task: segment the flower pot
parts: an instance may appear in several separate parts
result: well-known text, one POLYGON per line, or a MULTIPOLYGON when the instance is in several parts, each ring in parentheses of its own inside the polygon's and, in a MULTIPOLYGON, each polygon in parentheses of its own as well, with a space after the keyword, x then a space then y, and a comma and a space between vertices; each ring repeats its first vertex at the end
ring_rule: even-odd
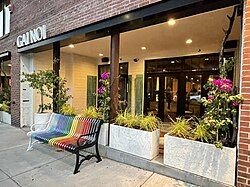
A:
POLYGON ((52 113, 35 113, 34 116, 34 124, 36 124, 35 129, 36 130, 42 130, 46 128, 47 124, 48 120, 49 121, 51 114, 52 113))
POLYGON ((0 121, 7 124, 11 124, 11 115, 9 113, 2 111, 0 111, 0 121))
POLYGON ((196 141, 170 136, 166 134, 164 137, 164 164, 173 167, 192 173, 214 180, 221 183, 234 186, 235 178, 236 156, 236 148, 223 147, 223 149, 216 148, 214 144, 209 144, 196 141))
POLYGON ((137 156, 151 160, 159 154, 159 141, 160 133, 159 129, 155 130, 156 131, 151 132, 135 129, 125 127, 112 124, 110 126, 110 147, 115 149, 129 153, 137 156))
POLYGON ((100 133, 98 141, 99 144, 106 146, 108 143, 108 129, 109 123, 103 123, 101 127, 100 133))

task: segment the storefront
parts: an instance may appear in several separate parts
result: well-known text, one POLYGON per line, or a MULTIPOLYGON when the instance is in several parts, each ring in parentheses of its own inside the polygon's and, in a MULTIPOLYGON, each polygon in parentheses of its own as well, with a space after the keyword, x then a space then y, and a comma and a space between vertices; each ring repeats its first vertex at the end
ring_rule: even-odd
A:
MULTIPOLYGON (((39 96, 31 90, 27 84, 20 82, 22 72, 29 73, 40 70, 53 69, 60 72, 60 76, 67 79, 67 85, 70 89, 69 93, 74 97, 69 102, 80 113, 89 106, 96 106, 98 103, 94 94, 98 85, 98 80, 102 72, 107 71, 111 73, 111 100, 115 105, 111 107, 111 117, 115 116, 118 109, 119 101, 123 103, 122 110, 126 108, 134 114, 144 114, 153 113, 167 123, 170 117, 174 118, 180 116, 200 116, 205 112, 199 100, 207 94, 203 87, 207 80, 218 77, 219 59, 219 52, 221 48, 221 42, 224 36, 222 29, 226 29, 228 25, 227 15, 231 15, 235 5, 239 5, 232 32, 226 46, 226 58, 234 57, 236 61, 234 69, 230 74, 230 78, 234 80, 234 84, 239 87, 245 98, 245 102, 242 106, 240 122, 243 126, 249 125, 248 86, 248 75, 244 68, 249 67, 244 58, 244 34, 248 28, 242 27, 242 21, 248 10, 242 14, 242 8, 239 2, 235 0, 227 1, 215 1, 211 2, 198 0, 192 0, 181 2, 177 0, 152 2, 148 6, 148 1, 139 1, 126 5, 113 3, 118 9, 110 10, 112 14, 107 15, 101 11, 106 5, 94 3, 99 8, 86 15, 84 13, 65 15, 57 21, 51 18, 41 19, 38 14, 36 24, 31 24, 32 18, 25 13, 28 21, 23 21, 18 32, 10 36, 8 42, 4 43, 7 39, 0 40, 0 52, 7 50, 11 51, 13 57, 8 61, 1 63, 1 69, 9 72, 3 77, 1 73, 1 85, 5 82, 12 82, 12 113, 13 125, 21 126, 33 124, 32 117, 39 104, 39 96), (60 65, 52 64, 55 57, 60 59, 60 65)), ((239 185, 250 180, 244 179, 244 173, 247 168, 246 160, 242 159, 239 163, 244 169, 238 173, 239 185)), ((239 153, 245 155, 249 145, 239 138, 239 153)), ((80 8, 69 3, 63 9, 73 10, 77 12, 80 8)), ((248 126, 240 132, 248 141, 248 126)), ((16 19, 23 13, 18 8, 12 14, 16 19)), ((78 7, 92 6, 90 1, 85 5, 78 1, 78 7)), ((58 16, 54 11, 51 16, 58 16)), ((34 12, 38 9, 32 5, 34 12)), ((18 30, 18 26, 12 27, 18 30)), ((18 25, 17 20, 13 23, 18 25)))

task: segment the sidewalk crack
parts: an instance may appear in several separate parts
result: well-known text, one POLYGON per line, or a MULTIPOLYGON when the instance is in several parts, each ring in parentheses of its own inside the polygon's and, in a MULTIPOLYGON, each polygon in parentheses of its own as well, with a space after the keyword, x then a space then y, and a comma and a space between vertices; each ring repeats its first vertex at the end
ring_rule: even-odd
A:
POLYGON ((152 177, 154 173, 152 171, 152 174, 139 186, 141 187, 152 177))

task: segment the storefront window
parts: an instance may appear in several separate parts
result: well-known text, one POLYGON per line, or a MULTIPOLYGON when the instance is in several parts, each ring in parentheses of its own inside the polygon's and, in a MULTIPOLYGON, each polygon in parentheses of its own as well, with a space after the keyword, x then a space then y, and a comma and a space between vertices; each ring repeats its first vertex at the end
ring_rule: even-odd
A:
POLYGON ((9 10, 10 0, 1 0, 0 3, 0 37, 1 37, 9 33, 10 31, 10 12, 9 10))
MULTIPOLYGON (((198 117, 203 115, 204 109, 201 103, 201 98, 206 96, 207 94, 203 87, 206 83, 208 79, 214 79, 218 77, 219 71, 219 54, 206 54, 204 55, 179 57, 166 59, 158 59, 146 61, 146 81, 145 85, 146 89, 145 110, 148 113, 153 113, 162 119, 162 121, 169 121, 169 117, 173 118, 173 119, 179 116, 183 116, 187 117, 194 116, 198 117)), ((233 57, 235 53, 226 53, 225 57, 233 57)), ((233 72, 229 74, 229 78, 233 77, 233 72)))
POLYGON ((1 71, 0 78, 0 90, 2 90, 7 87, 11 85, 11 65, 10 61, 3 61, 5 62, 1 62, 0 65, 0 73, 1 71))

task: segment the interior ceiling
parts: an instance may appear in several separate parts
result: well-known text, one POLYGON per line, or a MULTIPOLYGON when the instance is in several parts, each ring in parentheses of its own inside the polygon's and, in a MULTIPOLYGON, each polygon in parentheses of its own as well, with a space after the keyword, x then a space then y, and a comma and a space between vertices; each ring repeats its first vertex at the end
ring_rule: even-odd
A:
MULTIPOLYGON (((147 59, 178 56, 187 55, 219 52, 224 33, 222 28, 227 29, 229 22, 227 15, 231 15, 233 11, 233 7, 229 7, 227 8, 201 14, 176 20, 176 24, 170 27, 167 22, 160 24, 140 29, 127 32, 121 34, 121 46, 120 57, 124 59, 133 58, 142 58, 147 59), (189 38, 193 40, 192 44, 187 45, 185 42, 189 38), (142 52, 141 47, 145 47, 148 49, 142 52)), ((68 53, 72 53, 96 58, 100 58, 99 55, 101 52, 105 56, 109 56, 110 46, 110 37, 106 37, 87 42, 76 44, 74 48, 64 47, 61 51, 68 53)), ((237 17, 231 34, 228 40, 239 40, 240 34, 240 17, 237 17)))

